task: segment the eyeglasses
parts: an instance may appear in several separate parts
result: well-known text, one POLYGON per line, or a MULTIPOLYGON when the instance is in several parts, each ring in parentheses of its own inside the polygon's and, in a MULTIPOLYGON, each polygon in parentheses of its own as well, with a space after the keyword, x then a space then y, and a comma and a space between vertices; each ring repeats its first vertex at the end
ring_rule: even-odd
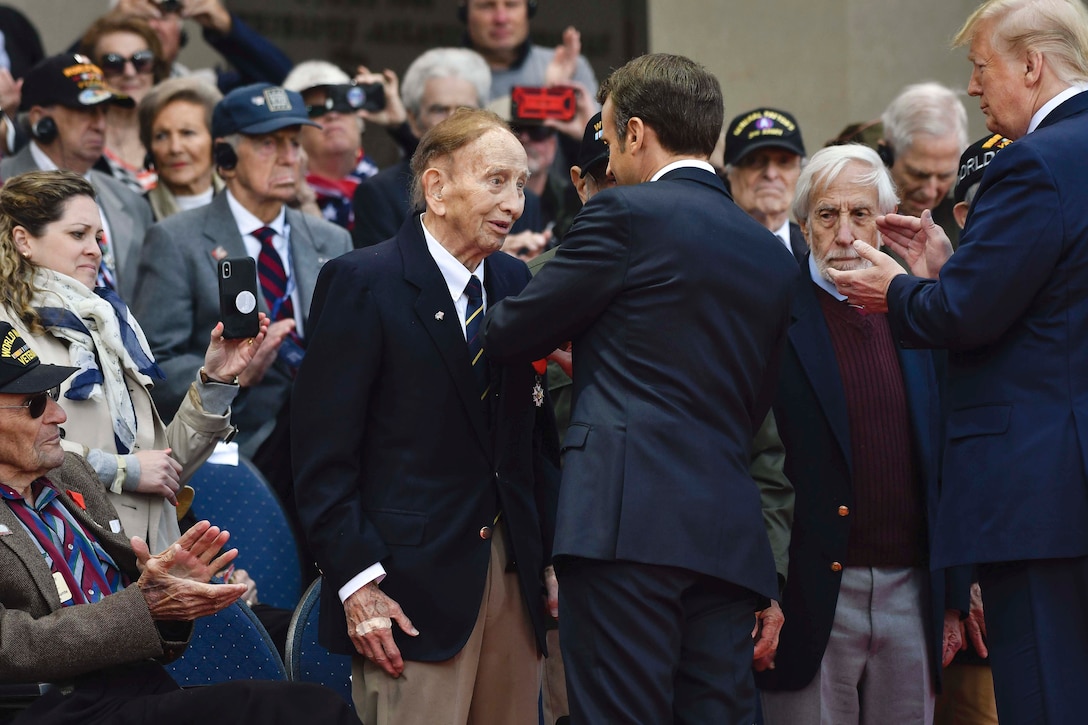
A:
POLYGON ((104 73, 112 75, 119 75, 124 73, 126 63, 131 62, 136 73, 141 74, 151 72, 155 58, 152 50, 148 49, 139 51, 128 57, 115 53, 108 53, 101 57, 99 64, 104 73))
POLYGON ((528 126, 513 126, 512 129, 515 134, 519 136, 523 135, 527 136, 529 140, 536 142, 540 142, 551 138, 556 132, 554 128, 536 125, 528 126))
POLYGON ((59 399, 60 393, 59 385, 48 390, 33 395, 23 403, 18 405, 4 405, 0 407, 5 409, 26 408, 32 419, 36 419, 40 417, 44 414, 47 403, 47 398, 51 399, 55 402, 59 399))

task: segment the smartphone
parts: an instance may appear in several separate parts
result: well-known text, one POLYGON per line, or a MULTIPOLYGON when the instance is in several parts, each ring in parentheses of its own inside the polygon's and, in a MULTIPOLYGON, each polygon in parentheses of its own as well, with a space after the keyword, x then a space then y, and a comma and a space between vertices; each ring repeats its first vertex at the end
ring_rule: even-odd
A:
POLYGON ((384 87, 380 82, 370 83, 340 85, 329 87, 329 97, 336 104, 342 98, 347 106, 356 110, 379 111, 385 108, 386 102, 384 87))
POLYGON ((181 0, 155 0, 161 13, 179 13, 183 10, 181 0))
POLYGON ((568 121, 573 120, 576 110, 576 90, 569 86, 536 87, 514 86, 511 92, 511 113, 512 121, 538 121, 549 119, 568 121))
POLYGON ((257 298, 258 290, 255 260, 248 257, 221 259, 218 264, 218 282, 221 320, 224 326, 223 337, 227 339, 250 338, 255 337, 259 332, 259 323, 257 298))

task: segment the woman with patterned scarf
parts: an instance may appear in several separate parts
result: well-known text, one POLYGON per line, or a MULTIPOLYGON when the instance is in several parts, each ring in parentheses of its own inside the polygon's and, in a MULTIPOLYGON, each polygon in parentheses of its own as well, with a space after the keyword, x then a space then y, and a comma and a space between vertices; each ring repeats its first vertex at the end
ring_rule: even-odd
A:
POLYGON ((221 323, 212 331, 204 365, 172 423, 164 426, 149 394, 153 383, 163 378, 139 326, 120 297, 109 288, 95 286, 101 254, 98 243, 103 231, 93 187, 83 178, 67 171, 30 172, 9 179, 0 190, 0 317, 14 325, 45 362, 80 368, 62 387, 59 402, 69 418, 62 426, 65 448, 84 455, 97 472, 104 486, 117 495, 111 499, 127 535, 144 537, 153 551, 161 551, 180 535, 175 507, 179 488, 210 455, 216 443, 231 434, 230 405, 238 391, 237 378, 263 340, 268 321, 262 316, 260 334, 254 339, 224 340, 221 323))

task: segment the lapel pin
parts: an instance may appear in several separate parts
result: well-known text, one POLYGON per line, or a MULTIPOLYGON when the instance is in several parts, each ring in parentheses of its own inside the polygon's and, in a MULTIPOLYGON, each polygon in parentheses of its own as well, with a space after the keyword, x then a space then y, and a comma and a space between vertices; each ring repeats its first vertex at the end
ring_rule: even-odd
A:
POLYGON ((212 250, 211 255, 216 262, 220 261, 230 256, 226 249, 222 246, 218 246, 212 250))
POLYGON ((435 320, 440 321, 444 320, 444 312, 442 311, 437 311, 434 316, 435 320))

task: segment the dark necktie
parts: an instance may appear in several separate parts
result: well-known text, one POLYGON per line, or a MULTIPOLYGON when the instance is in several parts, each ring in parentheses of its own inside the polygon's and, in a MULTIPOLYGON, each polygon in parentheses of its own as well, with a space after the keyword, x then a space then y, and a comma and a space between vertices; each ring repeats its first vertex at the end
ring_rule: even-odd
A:
POLYGON ((481 401, 485 400, 488 392, 489 384, 489 376, 487 359, 484 353, 482 342, 482 322, 484 314, 483 307, 482 285, 479 279, 473 274, 465 287, 465 291, 468 301, 465 320, 466 324, 466 336, 473 373, 477 383, 481 401))
POLYGON ((263 296, 270 312, 270 318, 273 322, 283 319, 294 318, 293 303, 287 292, 287 276, 283 261, 273 245, 273 239, 276 232, 268 227, 262 227, 252 232, 252 236, 261 242, 261 248, 257 260, 258 276, 263 296))

